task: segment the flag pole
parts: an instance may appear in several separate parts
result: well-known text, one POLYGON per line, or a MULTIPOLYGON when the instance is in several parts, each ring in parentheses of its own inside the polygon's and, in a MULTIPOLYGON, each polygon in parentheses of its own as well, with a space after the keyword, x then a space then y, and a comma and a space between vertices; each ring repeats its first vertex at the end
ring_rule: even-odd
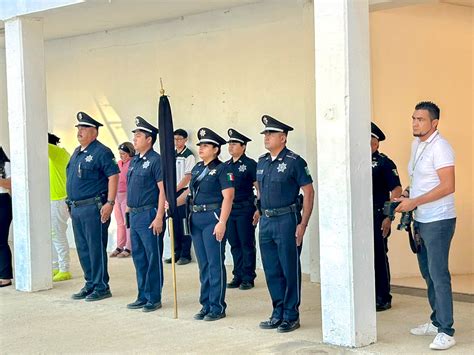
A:
MULTIPOLYGON (((171 249, 172 271, 173 296, 174 300, 174 319, 178 319, 178 312, 177 293, 176 270, 175 258, 174 231, 173 217, 168 217, 168 223, 170 238, 171 249)), ((165 93, 163 86, 162 78, 160 78, 160 84, 161 86, 160 93, 162 97, 165 93)))

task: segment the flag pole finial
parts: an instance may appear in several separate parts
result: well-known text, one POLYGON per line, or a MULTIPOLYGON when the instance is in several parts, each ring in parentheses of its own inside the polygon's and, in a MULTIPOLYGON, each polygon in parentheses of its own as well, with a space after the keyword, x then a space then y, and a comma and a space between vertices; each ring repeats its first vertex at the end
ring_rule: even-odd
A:
POLYGON ((160 78, 160 82, 161 86, 160 93, 162 96, 165 94, 165 91, 163 87, 163 82, 161 76, 160 78))

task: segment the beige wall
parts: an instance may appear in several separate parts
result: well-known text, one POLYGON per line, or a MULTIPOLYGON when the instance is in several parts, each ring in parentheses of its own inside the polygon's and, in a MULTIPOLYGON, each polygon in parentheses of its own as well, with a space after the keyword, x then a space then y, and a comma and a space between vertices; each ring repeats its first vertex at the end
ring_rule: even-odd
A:
MULTIPOLYGON (((410 153, 411 131, 411 116, 415 104, 422 100, 432 100, 441 107, 440 132, 451 142, 456 154, 456 206, 458 215, 456 232, 452 245, 450 265, 453 274, 473 273, 473 204, 474 198, 472 185, 474 185, 473 168, 474 159, 472 138, 474 134, 473 125, 473 8, 443 4, 413 6, 375 12, 370 14, 371 41, 373 118, 385 132, 388 138, 381 146, 381 150, 389 155, 398 166, 403 185, 408 185, 407 165, 410 153)), ((390 257, 393 276, 419 275, 415 256, 409 251, 406 233, 398 232, 392 234, 390 245, 390 257)))

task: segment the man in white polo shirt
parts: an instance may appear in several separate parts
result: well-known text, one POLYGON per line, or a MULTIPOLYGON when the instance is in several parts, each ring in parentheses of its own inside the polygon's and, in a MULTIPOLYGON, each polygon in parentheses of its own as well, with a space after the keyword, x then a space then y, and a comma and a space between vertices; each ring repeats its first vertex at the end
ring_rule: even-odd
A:
POLYGON ((429 302, 432 309, 431 322, 419 326, 409 331, 414 335, 437 335, 430 345, 431 349, 441 350, 448 349, 455 345, 453 323, 453 306, 450 274, 448 267, 448 263, 450 244, 455 230, 456 218, 454 197, 455 185, 455 175, 454 152, 451 146, 437 129, 440 111, 437 105, 431 102, 420 102, 415 108, 412 118, 413 135, 416 137, 412 144, 411 158, 409 163, 408 170, 410 177, 410 187, 405 190, 400 199, 401 203, 397 208, 397 212, 414 211, 414 228, 421 240, 421 248, 417 256, 421 273, 427 284, 429 302))

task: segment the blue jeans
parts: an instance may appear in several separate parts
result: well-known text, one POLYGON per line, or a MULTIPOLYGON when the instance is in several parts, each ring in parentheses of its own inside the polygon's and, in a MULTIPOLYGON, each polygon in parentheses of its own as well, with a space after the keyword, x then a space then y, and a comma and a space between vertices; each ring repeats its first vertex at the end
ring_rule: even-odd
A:
POLYGON ((456 222, 455 218, 426 223, 423 223, 415 221, 414 225, 415 231, 421 238, 421 251, 417 255, 421 273, 427 284, 429 302, 432 309, 431 320, 434 326, 438 327, 438 332, 453 336, 455 331, 452 327, 453 323, 453 307, 451 283, 451 279, 448 267, 449 251, 452 238, 454 234, 456 222))

